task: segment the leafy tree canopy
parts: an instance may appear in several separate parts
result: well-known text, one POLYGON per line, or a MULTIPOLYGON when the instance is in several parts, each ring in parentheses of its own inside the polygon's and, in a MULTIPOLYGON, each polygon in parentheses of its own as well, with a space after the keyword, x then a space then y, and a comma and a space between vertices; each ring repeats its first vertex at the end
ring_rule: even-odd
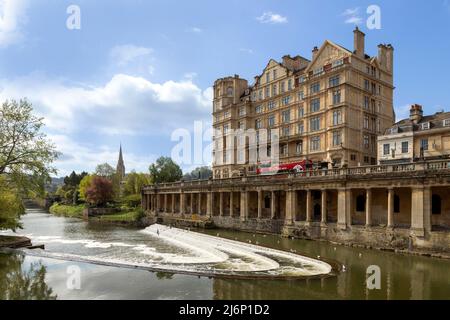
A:
POLYGON ((153 183, 167 183, 179 181, 182 177, 182 171, 178 164, 177 164, 169 157, 159 157, 149 168, 150 173, 150 177, 153 183))
POLYGON ((110 165, 108 163, 105 163, 97 165, 95 172, 95 175, 102 177, 107 178, 111 180, 115 174, 116 172, 114 168, 110 165))
POLYGON ((204 180, 209 179, 212 175, 212 170, 207 166, 202 166, 204 167, 199 167, 195 169, 189 173, 186 173, 183 177, 183 179, 187 181, 194 180, 204 180))

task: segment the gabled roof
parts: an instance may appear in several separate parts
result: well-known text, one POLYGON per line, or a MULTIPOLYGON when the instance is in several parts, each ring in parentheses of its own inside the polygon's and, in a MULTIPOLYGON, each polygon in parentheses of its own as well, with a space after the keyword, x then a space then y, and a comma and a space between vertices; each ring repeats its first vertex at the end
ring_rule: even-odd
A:
POLYGON ((347 54, 352 55, 353 53, 349 50, 329 40, 325 40, 325 41, 320 48, 315 56, 312 60, 309 65, 306 69, 305 72, 308 72, 320 56, 327 46, 328 45, 332 46, 339 50, 344 52, 347 54))

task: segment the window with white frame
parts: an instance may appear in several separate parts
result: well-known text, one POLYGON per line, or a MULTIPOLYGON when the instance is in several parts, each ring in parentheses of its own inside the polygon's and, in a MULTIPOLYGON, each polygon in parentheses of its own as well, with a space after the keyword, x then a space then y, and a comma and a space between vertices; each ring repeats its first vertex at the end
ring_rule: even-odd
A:
POLYGON ((310 131, 319 131, 320 129, 320 117, 314 117, 310 119, 310 131))
POLYGON ((333 134, 333 146, 339 146, 341 144, 342 140, 342 137, 340 129, 339 131, 334 131, 333 134))
POLYGON ((310 111, 312 112, 316 112, 320 110, 320 98, 314 98, 316 99, 312 99, 310 103, 310 111))
POLYGON ((319 151, 320 149, 320 136, 313 136, 315 137, 311 137, 310 142, 310 150, 313 151, 319 151))
POLYGON ((341 110, 337 110, 333 111, 333 125, 335 126, 341 124, 342 120, 342 117, 341 110))
POLYGON ((285 123, 291 122, 290 121, 290 110, 284 110, 282 113, 282 122, 285 123))

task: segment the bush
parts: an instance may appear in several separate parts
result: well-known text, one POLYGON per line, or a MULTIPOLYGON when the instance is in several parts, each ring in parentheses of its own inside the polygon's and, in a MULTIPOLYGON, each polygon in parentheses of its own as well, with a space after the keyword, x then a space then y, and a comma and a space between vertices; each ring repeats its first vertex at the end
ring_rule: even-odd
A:
POLYGON ((122 197, 121 204, 126 206, 130 208, 135 208, 140 206, 141 202, 141 195, 139 194, 135 194, 127 196, 123 198, 122 197))
POLYGON ((50 207, 49 211, 53 214, 58 216, 73 217, 82 217, 85 206, 83 205, 79 205, 75 206, 71 205, 64 205, 56 203, 50 207))

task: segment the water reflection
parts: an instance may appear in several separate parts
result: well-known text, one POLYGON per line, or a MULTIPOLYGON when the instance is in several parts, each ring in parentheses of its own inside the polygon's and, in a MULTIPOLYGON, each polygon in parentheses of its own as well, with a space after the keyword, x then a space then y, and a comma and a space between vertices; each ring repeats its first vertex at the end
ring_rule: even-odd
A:
POLYGON ((55 300, 58 296, 52 292, 54 291, 45 282, 47 269, 41 262, 37 262, 26 265, 24 262, 25 257, 21 255, 12 255, 0 254, 0 300, 55 300))

